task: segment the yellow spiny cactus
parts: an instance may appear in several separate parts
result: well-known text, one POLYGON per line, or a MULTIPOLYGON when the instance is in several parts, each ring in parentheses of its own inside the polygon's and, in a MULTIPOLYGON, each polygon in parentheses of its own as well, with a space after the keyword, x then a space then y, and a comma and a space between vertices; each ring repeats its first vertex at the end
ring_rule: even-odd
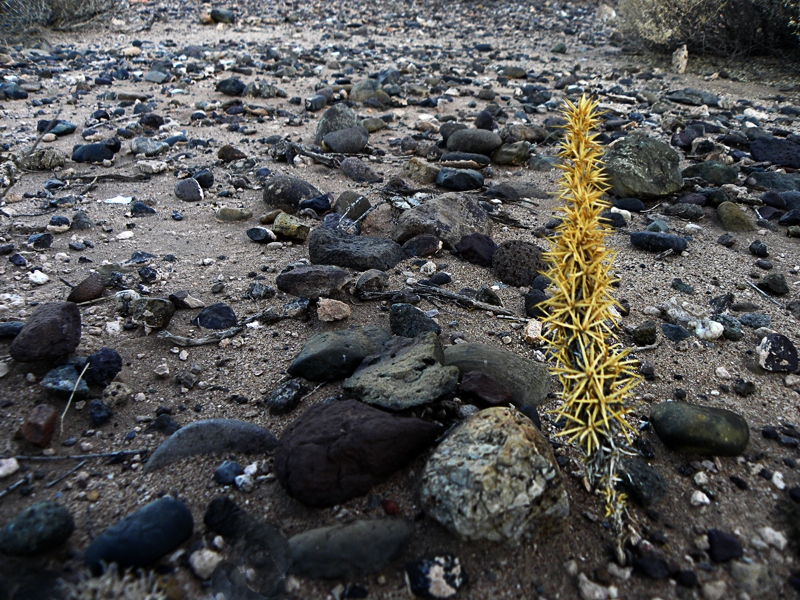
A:
POLYGON ((566 102, 565 115, 567 122, 560 153, 562 174, 560 199, 564 201, 564 216, 551 250, 546 255, 551 265, 547 275, 558 290, 544 305, 551 311, 545 321, 549 325, 551 346, 557 363, 554 369, 563 387, 561 405, 554 413, 567 421, 566 428, 559 434, 583 447, 590 482, 605 498, 607 515, 621 537, 625 496, 616 489, 618 464, 625 447, 630 445, 629 433, 634 431, 624 417, 631 410, 627 402, 632 388, 640 382, 633 362, 614 335, 616 320, 612 308, 619 305, 610 295, 614 279, 611 270, 615 254, 604 245, 608 231, 599 219, 600 213, 610 205, 601 198, 608 185, 601 164, 602 150, 591 132, 598 123, 597 103, 583 95, 577 104, 566 102))

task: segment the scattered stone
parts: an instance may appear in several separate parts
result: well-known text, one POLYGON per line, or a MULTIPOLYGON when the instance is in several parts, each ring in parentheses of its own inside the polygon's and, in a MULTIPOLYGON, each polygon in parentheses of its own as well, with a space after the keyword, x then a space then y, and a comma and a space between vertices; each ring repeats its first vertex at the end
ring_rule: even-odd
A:
POLYGON ((42 360, 51 360, 68 355, 76 349, 80 341, 81 335, 81 316, 77 305, 71 302, 54 302, 40 305, 28 319, 22 329, 12 342, 9 348, 9 353, 16 362, 32 362, 42 360))
POLYGON ((741 232, 755 229, 746 214, 734 203, 727 201, 721 203, 717 208, 717 215, 721 225, 727 231, 741 232))
POLYGON ((338 579, 359 577, 379 572, 391 562, 399 557, 408 544, 414 532, 413 524, 403 519, 385 518, 381 519, 361 519, 344 525, 340 524, 315 529, 296 535, 289 539, 292 557, 292 564, 288 573, 318 579, 338 579))
POLYGON ((194 422, 179 429, 160 445, 151 455, 144 468, 145 473, 152 472, 180 459, 199 454, 232 452, 249 453, 267 453, 272 451, 277 443, 275 436, 266 430, 251 423, 229 419, 213 419, 194 422))
POLYGON ((187 202, 197 202, 204 199, 204 193, 202 188, 196 179, 190 177, 182 180, 175 184, 174 191, 175 196, 181 200, 187 202))
POLYGON ((484 184, 484 177, 477 171, 470 169, 464 169, 442 168, 437 175, 436 180, 436 184, 449 190, 456 191, 466 191, 480 189, 484 184))
POLYGON ((405 211, 399 218, 393 232, 392 238, 401 244, 420 234, 432 234, 442 241, 447 248, 454 248, 464 236, 476 232, 491 236, 491 222, 487 214, 476 199, 468 195, 456 193, 444 193, 410 210, 405 211))
POLYGON ((290 412, 297 407, 305 394, 306 390, 302 383, 299 379, 290 379, 277 386, 265 399, 265 404, 271 414, 285 414, 290 412))
POLYGON ((743 557, 743 549, 741 544, 735 536, 717 529, 708 529, 707 535, 709 546, 709 555, 713 561, 718 563, 727 562, 734 559, 743 557))
POLYGON ((390 335, 381 328, 374 326, 363 326, 332 332, 327 332, 315 335, 306 342, 301 351, 286 371, 293 377, 301 377, 310 381, 332 381, 350 376, 366 356, 373 354, 379 350, 384 343, 390 339, 390 335))
POLYGON ((367 493, 372 486, 384 480, 432 443, 439 431, 438 426, 418 419, 395 416, 353 400, 314 405, 285 429, 274 455, 275 472, 280 483, 292 497, 309 506, 324 507, 343 503, 350 499, 367 493))
POLYGON ((701 178, 710 184, 719 186, 736 183, 738 179, 738 171, 736 167, 725 165, 716 161, 706 161, 690 166, 683 170, 682 175, 685 178, 701 178))
POLYGON ((317 315, 320 321, 329 322, 341 321, 350 317, 351 313, 349 305, 341 301, 329 299, 320 299, 317 304, 317 315))
POLYGON ((491 267, 493 258, 498 246, 491 238, 481 233, 473 233, 463 237, 456 245, 455 248, 463 259, 471 263, 486 267, 491 267))
POLYGON ((509 389, 500 382, 479 371, 469 371, 462 374, 460 385, 460 391, 469 397, 473 397, 477 399, 482 403, 489 406, 507 406, 512 403, 513 397, 509 389))
POLYGON ((139 298, 134 300, 130 304, 131 318, 134 323, 153 329, 159 329, 167 327, 175 311, 175 305, 167 299, 161 298, 139 298))
POLYGON ((738 456, 746 449, 749 439, 749 426, 743 417, 729 410, 679 402, 662 402, 651 410, 650 420, 661 441, 671 450, 679 452, 719 456, 738 456))
POLYGON ((625 492, 631 500, 640 506, 647 509, 659 505, 668 492, 668 486, 666 481, 660 473, 641 458, 626 458, 621 462, 620 477, 620 490, 625 492))
POLYGON ((543 250, 533 243, 519 240, 511 240, 502 243, 493 254, 492 263, 493 271, 502 282, 506 284, 520 287, 529 286, 540 273, 546 270, 547 265, 543 257, 543 250))
POLYGON ((410 304, 400 303, 396 303, 391 305, 390 314, 390 327, 393 334, 399 336, 410 338, 414 338, 425 333, 432 332, 438 335, 441 333, 441 327, 433 319, 429 317, 420 309, 410 304))
POLYGON ((235 461, 225 460, 214 470, 214 478, 215 482, 221 485, 233 485, 236 477, 244 473, 244 469, 237 463, 235 461))
POLYGON ((355 113, 350 107, 343 103, 338 103, 327 109, 320 119, 317 126, 315 141, 316 144, 322 144, 325 136, 329 133, 359 126, 358 118, 355 113))
POLYGON ((531 528, 549 525, 567 516, 569 509, 568 498, 560 472, 548 442, 528 418, 513 409, 497 407, 481 411, 457 427, 437 448, 426 464, 422 478, 420 496, 425 512, 463 540, 515 541, 531 528))
POLYGON ((93 272, 70 291, 70 293, 67 298, 67 302, 81 303, 90 301, 101 297, 105 291, 105 284, 104 279, 98 272, 93 272))
POLYGON ((433 331, 414 338, 396 338, 386 343, 376 354, 366 357, 361 365, 342 385, 343 389, 352 394, 363 402, 392 410, 402 410, 415 406, 426 404, 454 390, 458 380, 458 368, 443 365, 444 356, 440 341, 433 331))
POLYGON ((783 274, 777 273, 770 273, 756 283, 757 287, 771 295, 781 296, 789 293, 790 289, 783 274))
POLYGON ((74 365, 65 365, 51 370, 41 380, 40 385, 45 389, 64 398, 68 398, 74 392, 75 397, 79 399, 86 398, 89 394, 89 387, 84 379, 79 379, 79 374, 74 365))
POLYGON ((350 157, 345 159, 341 162, 339 167, 342 172, 352 180, 358 183, 378 183, 383 181, 383 177, 375 172, 372 168, 358 158, 350 157))
POLYGON ((770 136, 763 136, 757 138, 751 142, 749 149, 753 160, 760 162, 765 161, 781 166, 790 167, 796 169, 800 168, 800 145, 787 139, 783 139, 770 136))
POLYGON ((405 567, 405 579, 409 592, 414 596, 433 599, 437 600, 451 598, 467 583, 467 576, 459 560, 455 555, 449 553, 420 559, 407 563, 405 567))
POLYGON ((688 244, 686 239, 676 235, 658 232, 644 231, 639 232, 632 232, 630 235, 631 244, 635 247, 654 252, 662 252, 670 250, 676 253, 680 253, 686 250, 688 244))
POLYGON ((122 569, 130 567, 138 568, 145 567, 166 554, 188 539, 193 531, 194 522, 190 511, 184 503, 171 497, 164 497, 151 502, 110 527, 93 540, 84 554, 84 560, 95 576, 101 574, 105 566, 115 562, 122 569))
POLYGON ((7 525, 0 530, 0 552, 10 556, 31 556, 49 551, 63 544, 72 534, 75 528, 74 519, 68 510, 63 506, 55 502, 45 501, 33 505, 25 509, 14 517, 7 525))
POLYGON ((761 341, 757 349, 758 360, 761 367, 768 371, 788 373, 795 372, 798 368, 798 353, 796 348, 790 339, 781 334, 776 333, 772 333, 765 336, 761 341))
POLYGON ((238 322, 236 315, 232 308, 224 303, 215 303, 203 309, 195 318, 191 320, 191 324, 206 328, 204 329, 219 330, 228 329, 236 326, 238 322))
POLYGON ((645 135, 630 134, 615 143, 606 153, 604 157, 605 168, 612 194, 621 197, 635 197, 644 200, 655 200, 673 194, 681 189, 683 181, 679 167, 680 155, 665 143, 649 138, 645 135))
POLYGON ((327 133, 323 138, 324 147, 332 152, 347 154, 357 154, 363 151, 367 146, 369 139, 369 133, 366 128, 361 125, 338 130, 327 133))
POLYGON ((333 265, 359 271, 365 271, 375 269, 383 271, 392 268, 407 257, 402 248, 394 241, 382 238, 352 235, 339 231, 323 227, 315 228, 309 237, 308 246, 309 256, 313 264, 326 265, 333 265))
POLYGON ((657 340, 657 324, 653 321, 648 320, 639 325, 633 330, 632 335, 637 346, 649 346, 655 344, 657 340))
POLYGON ((263 201, 267 206, 280 209, 290 213, 296 212, 299 207, 299 203, 303 200, 320 196, 322 192, 312 185, 300 179, 291 176, 283 175, 276 175, 267 181, 263 193, 263 201))
POLYGON ((338 295, 344 286, 352 280, 350 274, 346 271, 337 267, 312 265, 314 266, 300 266, 280 274, 276 279, 276 284, 279 290, 301 298, 305 298, 313 300, 323 297, 329 297, 338 295))

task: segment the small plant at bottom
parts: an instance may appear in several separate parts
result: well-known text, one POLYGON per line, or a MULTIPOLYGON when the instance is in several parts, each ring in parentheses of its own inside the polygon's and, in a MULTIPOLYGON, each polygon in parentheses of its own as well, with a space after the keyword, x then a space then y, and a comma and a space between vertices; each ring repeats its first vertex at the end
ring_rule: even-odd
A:
POLYGON ((562 404, 554 413, 567 421, 561 434, 584 449, 589 483, 604 496, 607 517, 616 531, 619 554, 624 540, 623 520, 625 509, 625 495, 617 490, 619 462, 629 452, 633 430, 625 417, 630 411, 629 399, 632 388, 639 383, 635 362, 615 337, 616 316, 613 308, 620 305, 610 295, 615 279, 611 271, 615 253, 604 245, 608 230, 600 221, 600 213, 610 205, 601 198, 607 186, 601 162, 602 150, 591 131, 598 123, 597 102, 584 96, 576 104, 566 101, 565 115, 567 122, 560 152, 562 176, 560 184, 564 216, 551 250, 546 255, 551 266, 547 274, 557 290, 545 304, 550 313, 544 320, 549 326, 549 343, 556 361, 555 371, 562 385, 562 404))

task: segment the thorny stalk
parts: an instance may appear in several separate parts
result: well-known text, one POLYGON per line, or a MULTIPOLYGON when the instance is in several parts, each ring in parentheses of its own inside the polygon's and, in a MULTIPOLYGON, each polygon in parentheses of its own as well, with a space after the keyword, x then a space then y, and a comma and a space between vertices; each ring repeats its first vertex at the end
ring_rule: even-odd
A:
POLYGON ((607 231, 598 218, 609 205, 601 198, 608 186, 601 164, 602 150, 591 131, 598 123, 597 102, 584 96, 576 104, 566 103, 565 115, 567 122, 560 154, 563 160, 560 197, 564 203, 564 217, 552 250, 546 254, 551 265, 547 275, 556 287, 555 295, 546 302, 550 314, 545 320, 553 334, 547 339, 556 359, 555 371, 563 387, 561 406, 553 412, 567 422, 560 435, 581 446, 585 453, 585 464, 590 484, 605 499, 606 515, 614 528, 619 556, 624 542, 625 494, 617 490, 619 465, 623 456, 630 453, 632 428, 625 417, 630 411, 629 400, 632 388, 639 383, 635 361, 631 359, 613 334, 617 324, 613 309, 619 305, 610 295, 615 279, 611 271, 615 254, 604 245, 607 231))

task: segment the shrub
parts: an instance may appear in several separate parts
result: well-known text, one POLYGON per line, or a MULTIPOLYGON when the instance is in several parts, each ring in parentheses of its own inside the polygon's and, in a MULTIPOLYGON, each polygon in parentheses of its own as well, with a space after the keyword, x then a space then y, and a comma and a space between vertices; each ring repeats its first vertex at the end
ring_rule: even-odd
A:
POLYGON ((44 27, 58 27, 82 22, 109 11, 113 9, 117 0, 0 0, 0 39, 6 42, 15 39, 22 38, 36 34, 44 27))
POLYGON ((623 30, 648 48, 661 51, 672 51, 684 43, 693 53, 728 54, 746 54, 773 53, 798 49, 800 45, 800 0, 619 0, 618 12, 623 30))

